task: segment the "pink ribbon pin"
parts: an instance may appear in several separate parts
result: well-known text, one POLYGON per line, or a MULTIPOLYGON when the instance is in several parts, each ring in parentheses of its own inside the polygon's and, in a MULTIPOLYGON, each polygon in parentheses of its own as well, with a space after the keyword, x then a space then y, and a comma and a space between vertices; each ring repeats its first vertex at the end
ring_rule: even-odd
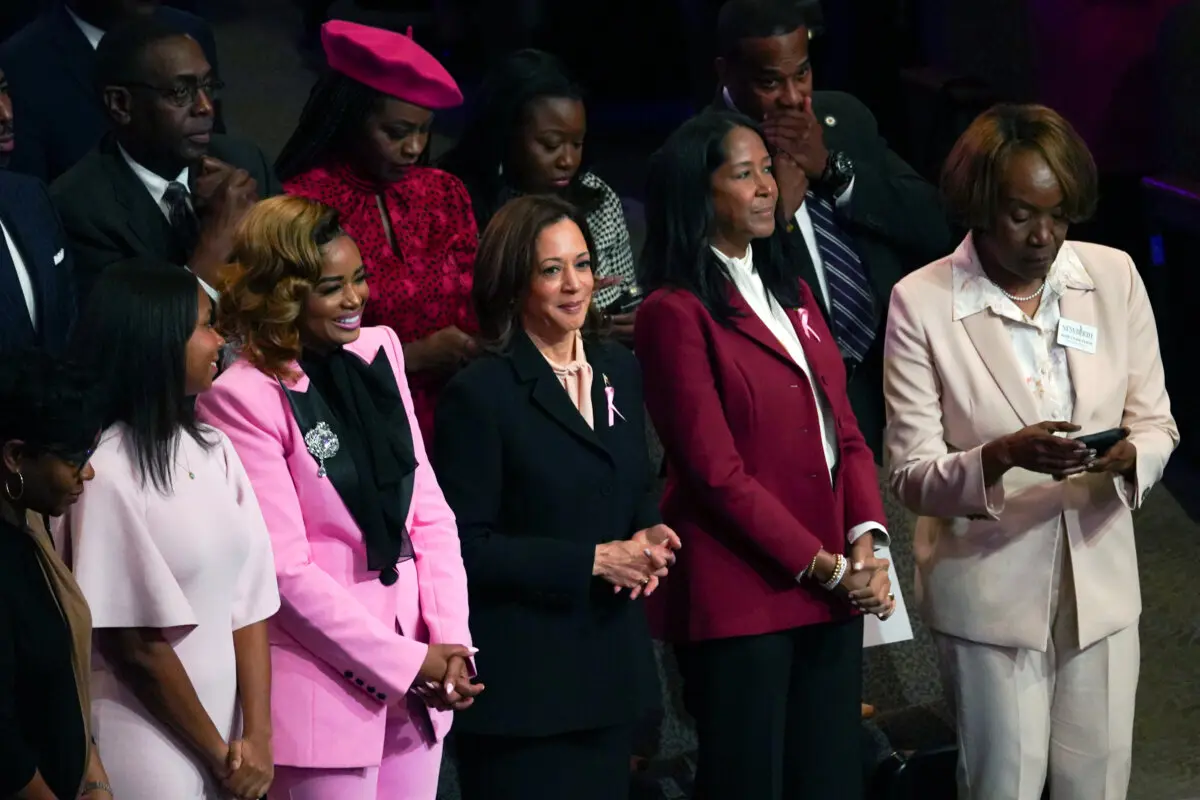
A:
POLYGON ((820 338, 814 329, 809 325, 809 314, 808 310, 803 308, 799 310, 799 315, 804 333, 809 337, 819 342, 820 338))
POLYGON ((618 417, 625 422, 625 418, 615 406, 615 388, 610 385, 607 375, 603 375, 608 409, 608 427, 614 426, 614 418, 618 417))

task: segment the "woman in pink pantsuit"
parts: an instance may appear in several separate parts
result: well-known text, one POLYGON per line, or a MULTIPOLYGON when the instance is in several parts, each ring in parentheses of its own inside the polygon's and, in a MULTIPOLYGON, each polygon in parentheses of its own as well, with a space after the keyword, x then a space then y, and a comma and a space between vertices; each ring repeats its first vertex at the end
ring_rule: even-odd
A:
POLYGON ((212 329, 212 303, 190 272, 153 260, 114 265, 101 277, 74 332, 74 356, 107 375, 106 428, 90 461, 98 475, 78 502, 62 519, 58 539, 92 612, 95 649, 91 673, 92 730, 115 796, 124 800, 257 800, 268 788, 272 773, 267 620, 279 607, 269 536, 248 478, 230 442, 222 433, 195 421, 192 398, 211 387, 223 339, 212 329))
POLYGON ((270 797, 294 800, 434 800, 443 740, 455 710, 467 708, 482 687, 471 682, 466 582, 454 520, 427 460, 406 380, 400 342, 388 328, 360 328, 369 292, 359 250, 339 228, 337 211, 300 197, 277 197, 259 203, 243 221, 234 250, 236 264, 220 301, 220 325, 243 345, 242 356, 198 403, 199 416, 228 435, 244 462, 265 517, 273 545, 283 609, 270 626, 275 775, 270 797))

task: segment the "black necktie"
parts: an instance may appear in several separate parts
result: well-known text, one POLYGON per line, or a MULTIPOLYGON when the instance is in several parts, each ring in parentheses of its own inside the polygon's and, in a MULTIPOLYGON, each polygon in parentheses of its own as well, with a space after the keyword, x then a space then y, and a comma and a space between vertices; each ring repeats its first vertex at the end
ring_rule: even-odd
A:
POLYGON ((189 192, 186 186, 178 182, 169 183, 163 198, 164 203, 167 207, 169 221, 179 243, 189 258, 198 243, 199 235, 199 222, 193 209, 188 201, 189 192))

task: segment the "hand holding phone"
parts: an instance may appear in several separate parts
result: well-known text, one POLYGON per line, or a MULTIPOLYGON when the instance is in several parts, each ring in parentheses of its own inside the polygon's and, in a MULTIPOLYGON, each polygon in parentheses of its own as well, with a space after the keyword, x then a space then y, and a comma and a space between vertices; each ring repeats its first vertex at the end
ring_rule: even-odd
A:
POLYGON ((1096 433, 1078 437, 1075 440, 1087 446, 1089 450, 1094 451, 1098 459, 1104 457, 1113 446, 1128 436, 1128 430, 1124 428, 1115 428, 1096 433))

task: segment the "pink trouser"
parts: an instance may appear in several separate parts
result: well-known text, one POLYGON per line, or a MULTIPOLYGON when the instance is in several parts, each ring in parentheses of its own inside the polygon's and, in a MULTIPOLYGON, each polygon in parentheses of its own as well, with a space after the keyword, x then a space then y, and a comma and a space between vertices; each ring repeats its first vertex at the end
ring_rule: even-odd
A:
POLYGON ((442 742, 431 744, 406 717, 397 715, 388 718, 381 766, 375 767, 332 769, 320 769, 276 765, 274 783, 268 795, 269 800, 436 800, 442 752, 442 742))

